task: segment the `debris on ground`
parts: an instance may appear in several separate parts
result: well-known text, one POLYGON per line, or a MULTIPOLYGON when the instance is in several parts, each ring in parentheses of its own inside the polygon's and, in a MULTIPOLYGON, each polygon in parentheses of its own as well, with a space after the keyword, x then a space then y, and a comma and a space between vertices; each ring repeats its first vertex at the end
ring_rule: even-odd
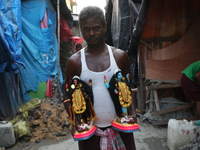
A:
POLYGON ((60 140, 60 139, 65 137, 70 134, 71 130, 70 129, 70 125, 71 125, 69 121, 68 115, 62 103, 60 103, 53 101, 49 99, 44 99, 40 100, 38 99, 34 99, 30 101, 30 103, 34 101, 41 102, 36 104, 35 107, 29 105, 29 109, 27 106, 22 108, 26 108, 26 110, 23 109, 23 113, 21 110, 20 115, 20 117, 18 116, 12 121, 17 140, 24 140, 31 143, 35 142, 36 143, 40 143, 42 139, 43 140, 60 140), (15 125, 21 121, 22 122, 26 122, 27 126, 25 126, 22 128, 27 130, 19 130, 20 126, 15 125), (24 118, 23 120, 21 119, 24 118))

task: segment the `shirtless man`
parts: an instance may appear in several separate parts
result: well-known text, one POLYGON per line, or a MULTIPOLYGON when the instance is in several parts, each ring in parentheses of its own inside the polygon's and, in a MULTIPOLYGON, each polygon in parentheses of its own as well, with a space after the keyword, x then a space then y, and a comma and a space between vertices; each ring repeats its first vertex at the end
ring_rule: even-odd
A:
MULTIPOLYGON (((130 66, 128 56, 125 52, 116 48, 106 45, 104 41, 104 36, 106 29, 106 23, 104 15, 102 10, 95 6, 90 6, 83 8, 79 15, 79 21, 82 34, 87 44, 87 46, 70 57, 67 63, 66 68, 66 74, 65 83, 71 85, 71 80, 75 75, 79 76, 82 80, 86 82, 92 78, 92 87, 94 98, 94 110, 96 114, 97 118, 94 123, 98 128, 98 132, 87 140, 78 141, 79 145, 79 150, 98 150, 103 147, 107 149, 112 148, 113 144, 116 145, 116 139, 114 138, 106 143, 100 143, 101 133, 109 134, 110 133, 115 136, 119 135, 119 136, 123 142, 118 143, 116 149, 133 150, 135 149, 135 145, 134 138, 132 133, 124 133, 116 131, 110 128, 111 126, 111 122, 117 117, 114 105, 108 91, 104 84, 104 76, 106 75, 108 82, 112 76, 116 69, 121 69, 124 75, 130 72, 130 66)), ((132 104, 128 109, 129 115, 130 113, 135 120, 136 116, 135 110, 132 104)), ((65 103, 65 106, 68 112, 68 103, 65 103)), ((64 99, 66 99, 67 95, 64 95, 64 99)))

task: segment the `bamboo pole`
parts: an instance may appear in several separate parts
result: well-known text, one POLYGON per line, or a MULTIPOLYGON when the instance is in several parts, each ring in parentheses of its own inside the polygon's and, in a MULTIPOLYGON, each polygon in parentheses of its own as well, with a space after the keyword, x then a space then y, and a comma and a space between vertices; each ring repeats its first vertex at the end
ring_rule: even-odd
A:
POLYGON ((57 90, 58 94, 59 102, 61 102, 60 87, 60 0, 57 0, 57 31, 58 45, 58 81, 57 79, 58 83, 57 90))

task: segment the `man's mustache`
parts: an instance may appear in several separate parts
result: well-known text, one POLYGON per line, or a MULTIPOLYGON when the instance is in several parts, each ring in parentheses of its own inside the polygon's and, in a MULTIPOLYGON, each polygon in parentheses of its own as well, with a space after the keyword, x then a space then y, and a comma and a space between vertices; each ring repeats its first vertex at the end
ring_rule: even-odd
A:
POLYGON ((89 37, 84 40, 90 41, 91 40, 96 40, 98 38, 93 37, 89 37))

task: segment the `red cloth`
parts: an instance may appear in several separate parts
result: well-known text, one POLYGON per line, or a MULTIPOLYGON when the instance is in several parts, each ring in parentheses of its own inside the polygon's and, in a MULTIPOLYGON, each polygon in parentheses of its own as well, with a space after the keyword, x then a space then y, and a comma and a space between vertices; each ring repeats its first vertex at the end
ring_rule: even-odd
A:
POLYGON ((60 40, 63 41, 67 41, 71 40, 73 35, 72 32, 72 31, 68 24, 62 15, 60 17, 60 40))
POLYGON ((52 81, 50 81, 49 77, 47 81, 46 92, 46 97, 48 97, 52 98, 53 97, 52 90, 52 81))
POLYGON ((74 45, 81 44, 83 42, 83 38, 75 36, 72 37, 73 43, 74 45))
POLYGON ((72 30, 71 29, 66 21, 61 14, 60 21, 60 40, 63 41, 67 41, 71 40, 73 41, 74 49, 75 53, 76 51, 76 47, 74 47, 78 44, 81 44, 83 42, 83 38, 77 36, 73 36, 72 30))
POLYGON ((83 42, 83 38, 75 36, 73 36, 72 39, 74 47, 74 51, 77 52, 76 47, 77 44, 81 44, 83 42))
POLYGON ((192 81, 188 78, 187 77, 185 74, 182 74, 181 81, 181 85, 185 96, 187 101, 200 101, 200 86, 196 84, 196 83, 192 81))

